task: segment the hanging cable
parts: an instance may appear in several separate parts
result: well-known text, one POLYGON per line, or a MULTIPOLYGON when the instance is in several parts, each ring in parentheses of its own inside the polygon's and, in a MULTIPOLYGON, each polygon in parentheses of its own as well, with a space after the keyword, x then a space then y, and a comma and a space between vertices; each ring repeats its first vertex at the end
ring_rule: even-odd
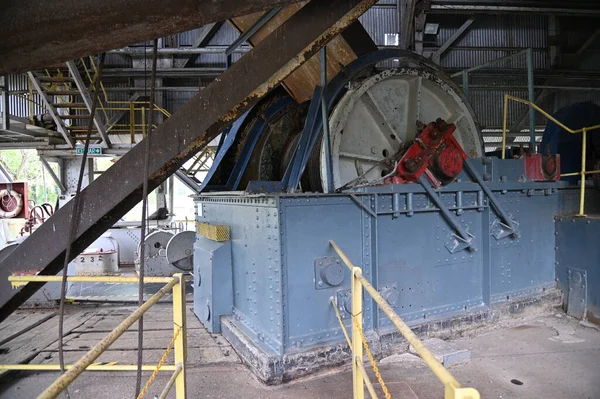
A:
MULTIPOLYGON (((141 234, 140 243, 140 265, 139 270, 138 301, 141 307, 144 301, 144 288, 145 256, 146 242, 145 244, 147 220, 147 207, 149 168, 149 157, 151 145, 151 140, 154 123, 154 106, 155 98, 156 76, 157 59, 158 39, 154 39, 153 46, 153 52, 150 88, 149 110, 148 133, 144 141, 145 145, 144 158, 144 173, 142 207, 141 234)), ((135 397, 139 396, 141 389, 141 383, 143 356, 143 315, 138 322, 138 351, 137 368, 135 397)))
POLYGON ((45 174, 45 168, 46 167, 42 166, 42 180, 44 195, 44 203, 48 203, 48 197, 45 174))
MULTIPOLYGON (((99 85, 103 71, 105 57, 105 53, 101 53, 96 79, 93 83, 94 90, 92 103, 82 158, 75 196, 73 199, 73 205, 70 217, 67 246, 65 252, 61 285, 61 292, 59 310, 59 340, 58 344, 59 354, 59 360, 61 372, 64 373, 65 369, 63 345, 64 323, 64 311, 67 282, 67 272, 70 259, 72 245, 76 238, 76 232, 80 217, 81 192, 83 179, 88 158, 88 152, 99 95, 99 85)), ((68 389, 65 395, 69 398, 68 389)))

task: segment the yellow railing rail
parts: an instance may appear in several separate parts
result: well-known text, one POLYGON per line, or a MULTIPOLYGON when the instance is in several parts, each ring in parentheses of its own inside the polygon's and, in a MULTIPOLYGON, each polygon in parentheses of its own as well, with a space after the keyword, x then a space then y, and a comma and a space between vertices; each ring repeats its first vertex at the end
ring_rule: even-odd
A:
MULTIPOLYGON (((404 337, 429 367, 445 387, 444 393, 444 399, 480 399, 480 394, 476 389, 463 387, 452 375, 435 357, 412 331, 408 325, 396 314, 392 308, 363 275, 361 268, 354 265, 334 241, 329 241, 330 244, 351 272, 352 326, 352 340, 348 334, 334 301, 332 300, 339 321, 345 336, 352 350, 353 360, 353 390, 355 399, 364 399, 364 390, 363 381, 372 397, 377 398, 376 394, 362 364, 363 360, 363 344, 368 351, 362 330, 362 287, 367 291, 404 337)), ((385 388, 383 389, 387 398, 391 397, 385 388)), ((376 373, 381 384, 382 380, 375 368, 376 373)))
MULTIPOLYGON (((578 216, 585 216, 585 187, 586 175, 595 174, 600 173, 600 170, 586 171, 587 145, 587 132, 593 130, 600 129, 600 125, 595 125, 578 129, 572 129, 566 126, 533 102, 507 94, 504 95, 503 120, 502 153, 502 159, 505 159, 507 132, 508 106, 509 100, 515 101, 525 104, 539 112, 551 121, 566 131, 571 134, 577 134, 582 133, 582 143, 581 168, 579 172, 561 174, 561 177, 577 176, 579 175, 581 179, 580 196, 580 206, 578 216)), ((531 143, 533 149, 535 143, 531 143)))
MULTIPOLYGON (((130 134, 131 144, 135 143, 135 134, 141 134, 144 138, 148 130, 147 114, 150 108, 150 103, 147 101, 131 101, 109 100, 109 95, 102 81, 100 81, 100 90, 102 95, 98 97, 98 110, 103 113, 106 121, 110 121, 110 117, 109 112, 117 112, 122 111, 129 112, 129 123, 115 123, 106 127, 110 134, 130 134), (136 119, 140 119, 141 123, 136 123, 136 119)), ((80 60, 89 83, 91 81, 90 90, 94 87, 93 83, 97 77, 98 70, 93 57, 89 56, 89 67, 84 58, 80 60)), ((30 102, 30 122, 34 124, 33 115, 34 117, 33 104, 42 105, 34 101, 32 84, 28 81, 28 97, 17 94, 11 94, 30 102)), ((155 112, 158 112, 168 119, 172 114, 162 107, 153 103, 152 107, 155 112)), ((64 99, 63 96, 58 96, 57 101, 63 103, 69 102, 71 100, 64 99)), ((86 107, 69 107, 73 110, 87 111, 86 107)), ((46 69, 45 72, 47 76, 52 76, 52 72, 46 69)), ((81 132, 87 131, 86 126, 81 126, 81 132)), ((62 76, 62 71, 59 70, 57 75, 62 76)), ((153 125, 154 129, 158 126, 153 125)))
MULTIPOLYGON (((106 350, 130 327, 136 322, 155 304, 172 290, 173 298, 173 323, 174 335, 159 364, 155 365, 142 365, 142 370, 152 370, 153 374, 146 384, 138 399, 143 397, 159 371, 173 371, 172 375, 162 392, 160 398, 166 397, 171 387, 175 384, 175 398, 180 399, 186 399, 185 366, 187 356, 186 329, 185 282, 183 274, 179 273, 171 277, 144 277, 144 283, 166 283, 163 287, 139 307, 73 365, 65 366, 66 371, 37 397, 43 399, 57 398, 84 370, 109 371, 130 371, 137 370, 137 365, 98 364, 94 361, 106 350), (172 349, 174 353, 174 365, 165 365, 164 362, 172 349)), ((137 277, 105 276, 69 276, 66 281, 73 282, 135 283, 139 282, 137 277)), ((46 282, 62 282, 62 276, 42 276, 12 275, 8 279, 14 287, 27 283, 46 282)), ((0 371, 13 370, 60 370, 60 365, 8 364, 0 364, 0 371)))

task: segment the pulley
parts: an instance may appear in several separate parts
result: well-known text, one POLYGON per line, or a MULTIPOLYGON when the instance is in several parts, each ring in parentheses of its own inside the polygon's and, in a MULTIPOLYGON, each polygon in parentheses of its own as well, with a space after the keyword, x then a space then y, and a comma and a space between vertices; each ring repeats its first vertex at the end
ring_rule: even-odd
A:
POLYGON ((368 54, 347 65, 342 72, 330 80, 326 88, 322 91, 330 129, 332 174, 333 184, 328 186, 325 148, 321 132, 323 124, 320 108, 315 104, 287 102, 285 106, 277 105, 290 99, 282 89, 274 90, 249 112, 217 172, 213 184, 217 189, 244 190, 250 181, 258 181, 257 187, 318 192, 327 191, 322 188, 330 186, 337 190, 351 182, 363 184, 376 184, 395 171, 396 164, 417 135, 419 126, 424 126, 441 118, 456 127, 454 138, 470 157, 483 156, 483 146, 472 109, 458 86, 441 70, 427 59, 406 51, 387 49, 368 54), (376 66, 393 61, 401 66, 391 69, 377 70, 376 66), (301 148, 304 153, 299 157, 293 155, 301 148), (286 171, 295 171, 292 179, 286 171), (260 182, 274 182, 265 185, 260 182), (298 178, 299 171, 304 173, 298 178))
POLYGON ((196 237, 196 233, 193 231, 182 231, 171 238, 168 243, 166 249, 166 258, 169 263, 179 269, 185 271, 191 271, 193 267, 193 247, 196 237))
MULTIPOLYGON (((395 163, 400 157, 402 151, 406 150, 415 139, 420 127, 441 118, 456 127, 453 137, 470 157, 482 156, 482 144, 472 110, 453 83, 423 66, 390 69, 379 72, 355 84, 340 100, 331 114, 329 122, 330 126, 333 172, 333 187, 337 189, 361 176, 362 183, 376 182, 393 172, 395 163)), ((320 165, 320 175, 323 182, 327 180, 325 161, 325 153, 321 150, 320 165)))
MULTIPOLYGON (((169 241, 174 235, 168 231, 158 230, 147 235, 145 240, 144 263, 145 267, 144 271, 146 276, 170 276, 179 271, 168 262, 166 256, 166 248, 169 241)), ((135 258, 135 267, 137 272, 139 273, 141 262, 141 241, 138 246, 135 258)))

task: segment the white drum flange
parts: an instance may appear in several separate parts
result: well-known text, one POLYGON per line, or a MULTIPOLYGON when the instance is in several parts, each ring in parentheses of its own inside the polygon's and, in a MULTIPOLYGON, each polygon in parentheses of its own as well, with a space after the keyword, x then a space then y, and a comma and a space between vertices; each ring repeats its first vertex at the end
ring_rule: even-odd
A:
MULTIPOLYGON (((377 164, 382 160, 397 153, 402 146, 414 139, 417 132, 417 120, 425 124, 440 118, 457 126, 454 136, 461 145, 469 157, 483 156, 482 143, 475 118, 469 105, 453 86, 428 69, 405 67, 385 70, 355 84, 340 100, 329 118, 332 157, 333 187, 336 189, 353 180, 374 166, 364 177, 367 182, 375 181, 390 172, 389 168, 377 164)), ((321 146, 321 177, 323 187, 327 187, 327 178, 324 150, 325 146, 321 146)))

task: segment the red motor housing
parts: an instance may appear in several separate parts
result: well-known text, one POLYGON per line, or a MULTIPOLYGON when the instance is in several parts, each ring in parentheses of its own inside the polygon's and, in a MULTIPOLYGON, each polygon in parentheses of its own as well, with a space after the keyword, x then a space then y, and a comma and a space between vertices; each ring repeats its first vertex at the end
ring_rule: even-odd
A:
POLYGON ((525 162, 525 172, 529 181, 560 181, 560 155, 549 155, 545 156, 541 154, 527 154, 524 156, 525 162))
POLYGON ((464 163, 467 159, 467 155, 453 136, 456 126, 452 124, 448 124, 443 120, 439 118, 425 126, 399 162, 397 168, 397 176, 391 178, 390 183, 404 183, 417 181, 424 173, 432 185, 436 188, 450 183, 455 180, 462 170, 464 163))

